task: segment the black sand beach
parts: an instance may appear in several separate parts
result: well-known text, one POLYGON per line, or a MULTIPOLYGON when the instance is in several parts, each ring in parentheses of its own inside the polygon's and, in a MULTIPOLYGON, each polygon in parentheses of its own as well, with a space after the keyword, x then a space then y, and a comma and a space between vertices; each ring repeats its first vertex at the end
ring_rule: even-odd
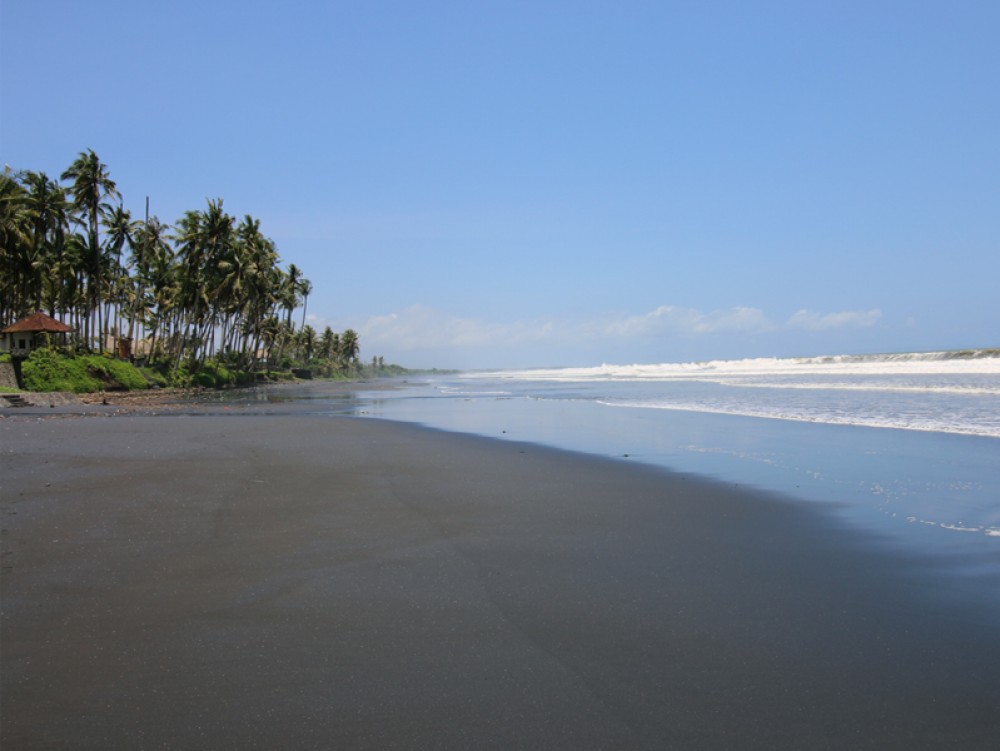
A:
POLYGON ((991 618, 942 594, 943 579, 930 560, 907 558, 844 528, 822 509, 640 466, 373 420, 235 412, 231 414, 0 418, 2 531, 0 745, 6 751, 26 749, 996 749, 1000 740, 1000 633, 991 618))

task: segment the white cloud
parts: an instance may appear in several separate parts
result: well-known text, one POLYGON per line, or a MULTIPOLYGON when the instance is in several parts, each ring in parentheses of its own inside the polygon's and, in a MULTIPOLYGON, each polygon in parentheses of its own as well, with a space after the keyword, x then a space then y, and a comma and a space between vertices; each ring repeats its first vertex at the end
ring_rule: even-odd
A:
POLYGON ((425 306, 415 305, 398 312, 371 318, 360 327, 360 334, 365 342, 377 347, 388 346, 404 350, 477 347, 502 345, 507 346, 538 342, 548 338, 553 331, 553 323, 544 321, 540 322, 488 323, 475 319, 452 316, 425 306))
POLYGON ((594 340, 598 338, 614 338, 618 340, 644 339, 668 336, 696 336, 720 333, 758 333, 776 328, 761 311, 755 308, 741 307, 706 313, 693 309, 665 305, 640 315, 611 315, 580 322, 542 320, 493 323, 476 319, 455 316, 421 305, 415 305, 400 311, 368 319, 359 329, 363 342, 377 349, 388 347, 405 350, 480 347, 488 346, 504 348, 547 343, 569 344, 594 340))
MULTIPOLYGON (((737 348, 752 335, 770 334, 775 337, 792 330, 824 331, 845 328, 872 327, 881 317, 881 311, 851 311, 822 314, 806 310, 797 311, 784 325, 775 324, 761 309, 741 307, 705 312, 696 309, 665 305, 642 314, 610 314, 581 321, 547 319, 492 322, 470 317, 456 316, 424 305, 415 305, 405 309, 352 324, 358 330, 364 351, 395 357, 401 362, 424 358, 435 364, 482 362, 493 364, 517 360, 536 362, 556 361, 579 356, 605 356, 597 352, 631 353, 662 352, 665 345, 674 352, 703 351, 737 348)), ((778 340, 768 338, 772 345, 779 345, 778 340)))
POLYGON ((727 332, 756 332, 770 330, 773 326, 762 312, 756 308, 740 307, 707 313, 694 309, 671 306, 661 306, 645 314, 620 317, 595 322, 586 325, 598 334, 631 337, 644 337, 670 334, 693 335, 727 332))
POLYGON ((774 328, 773 324, 769 321, 764 313, 758 309, 749 307, 738 307, 728 310, 716 311, 705 316, 698 323, 694 333, 738 332, 753 333, 767 331, 774 328))
POLYGON ((809 310, 800 310, 791 316, 786 324, 787 328, 813 330, 818 331, 845 328, 866 328, 874 326, 882 316, 881 310, 876 309, 866 311, 848 311, 824 314, 820 314, 809 310))

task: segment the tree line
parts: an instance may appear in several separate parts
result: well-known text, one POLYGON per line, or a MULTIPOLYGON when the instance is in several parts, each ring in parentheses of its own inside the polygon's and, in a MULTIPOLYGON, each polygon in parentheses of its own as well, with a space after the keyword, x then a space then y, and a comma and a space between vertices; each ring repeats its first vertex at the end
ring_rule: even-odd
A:
POLYGON ((224 210, 222 199, 208 200, 205 209, 187 211, 171 226, 148 214, 136 220, 126 208, 106 165, 88 148, 56 180, 41 172, 4 170, 0 179, 0 328, 38 309, 74 327, 76 347, 103 353, 113 340, 128 337, 151 363, 199 367, 208 358, 223 359, 239 369, 254 371, 263 356, 272 364, 293 359, 305 363, 318 357, 343 370, 358 365, 359 342, 355 331, 317 333, 304 322, 312 284, 293 263, 283 268, 274 242, 262 233, 259 220, 248 214, 238 221, 224 210), (301 324, 296 328, 296 310, 301 307, 301 324))

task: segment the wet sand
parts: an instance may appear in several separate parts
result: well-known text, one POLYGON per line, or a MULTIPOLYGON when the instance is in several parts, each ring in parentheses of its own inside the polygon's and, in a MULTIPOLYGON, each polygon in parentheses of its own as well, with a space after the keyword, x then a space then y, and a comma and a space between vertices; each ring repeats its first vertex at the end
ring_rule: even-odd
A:
POLYGON ((331 749, 995 749, 1000 735, 1000 630, 987 612, 947 597, 947 579, 933 561, 903 556, 840 525, 822 509, 652 468, 361 418, 235 411, 231 414, 6 416, 0 419, 2 553, 0 659, 0 745, 5 749, 331 749))

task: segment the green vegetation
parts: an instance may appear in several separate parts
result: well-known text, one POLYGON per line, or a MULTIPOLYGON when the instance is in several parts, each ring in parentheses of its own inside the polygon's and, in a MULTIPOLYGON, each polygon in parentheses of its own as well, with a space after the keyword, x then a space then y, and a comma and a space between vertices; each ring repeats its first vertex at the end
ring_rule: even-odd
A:
POLYGON ((208 360, 193 371, 184 366, 174 367, 166 365, 138 367, 128 362, 105 355, 64 353, 53 349, 40 349, 32 352, 22 365, 22 376, 26 391, 68 391, 78 393, 101 391, 138 390, 152 387, 203 388, 218 389, 252 385, 256 382, 289 380, 294 377, 292 371, 263 371, 256 373, 232 369, 216 360, 208 360))
POLYGON ((121 390, 142 389, 147 387, 146 381, 135 367, 129 363, 100 355, 66 356, 55 351, 42 349, 34 351, 22 364, 22 375, 25 389, 31 391, 70 391, 78 393, 107 390, 121 390))
POLYGON ((71 349, 76 359, 51 352, 26 360, 28 388, 82 391, 104 388, 143 388, 148 384, 220 387, 291 377, 293 367, 327 378, 357 377, 367 370, 360 364, 358 335, 350 329, 338 334, 328 327, 320 334, 304 323, 311 284, 294 264, 282 269, 275 244, 261 232, 260 222, 249 214, 239 221, 224 211, 222 198, 208 201, 205 209, 188 211, 171 227, 154 216, 135 221, 125 206, 108 169, 92 150, 85 151, 55 180, 40 172, 4 170, 0 177, 0 328, 39 309, 75 328, 71 349), (103 356, 123 339, 131 342, 131 355, 143 370, 122 369, 103 356), (298 328, 294 312, 301 306, 302 314, 298 328))
MULTIPOLYGON (((306 363, 286 355, 283 369, 264 370, 253 372, 236 369, 217 359, 206 360, 193 372, 185 365, 174 367, 167 363, 139 367, 129 362, 98 354, 77 354, 49 348, 35 350, 22 363, 23 388, 28 391, 65 391, 79 393, 102 391, 137 390, 153 387, 199 388, 220 389, 253 385, 262 382, 280 382, 294 379, 296 371, 307 370, 311 377, 333 380, 347 380, 356 378, 399 377, 428 372, 440 373, 445 371, 412 371, 397 365, 387 365, 378 357, 363 366, 355 360, 347 361, 335 351, 329 358, 324 350, 316 352, 306 363)), ((0 355, 0 362, 11 360, 10 355, 0 355)), ((17 389, 0 389, 0 391, 14 393, 17 389)), ((298 353, 293 346, 288 352, 298 353)))

